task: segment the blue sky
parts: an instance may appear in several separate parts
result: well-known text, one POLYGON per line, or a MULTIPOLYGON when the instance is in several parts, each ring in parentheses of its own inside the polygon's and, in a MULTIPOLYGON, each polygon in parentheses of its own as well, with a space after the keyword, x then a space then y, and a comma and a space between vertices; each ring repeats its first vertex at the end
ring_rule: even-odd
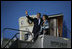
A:
POLYGON ((1 1, 1 34, 4 27, 5 29, 5 27, 8 28, 12 28, 19 29, 19 24, 18 20, 21 16, 25 16, 25 10, 27 10, 29 14, 29 15, 33 15, 34 13, 34 15, 38 13, 36 12, 39 12, 43 14, 41 15, 45 14, 50 15, 59 13, 63 13, 64 15, 64 19, 66 22, 66 24, 69 30, 71 31, 71 1, 1 1))

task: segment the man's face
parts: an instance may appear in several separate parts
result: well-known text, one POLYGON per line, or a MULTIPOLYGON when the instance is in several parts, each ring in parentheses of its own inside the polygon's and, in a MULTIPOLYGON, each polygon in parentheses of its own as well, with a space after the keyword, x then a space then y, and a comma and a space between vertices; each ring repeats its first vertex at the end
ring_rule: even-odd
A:
POLYGON ((38 12, 37 17, 38 18, 40 18, 40 14, 38 12))

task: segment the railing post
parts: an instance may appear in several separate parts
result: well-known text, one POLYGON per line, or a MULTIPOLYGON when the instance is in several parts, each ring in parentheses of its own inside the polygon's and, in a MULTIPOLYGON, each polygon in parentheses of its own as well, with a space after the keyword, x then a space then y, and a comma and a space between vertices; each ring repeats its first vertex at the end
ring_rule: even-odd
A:
POLYGON ((3 46, 4 34, 5 29, 4 27, 2 34, 2 44, 3 46))

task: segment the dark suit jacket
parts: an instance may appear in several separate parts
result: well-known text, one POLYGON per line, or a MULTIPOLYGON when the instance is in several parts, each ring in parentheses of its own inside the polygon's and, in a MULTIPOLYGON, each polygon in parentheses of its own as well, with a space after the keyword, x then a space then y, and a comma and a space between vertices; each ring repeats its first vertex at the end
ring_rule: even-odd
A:
POLYGON ((42 26, 40 26, 43 21, 41 17, 40 20, 40 25, 38 25, 38 19, 37 18, 33 18, 28 15, 27 17, 26 15, 27 18, 33 22, 34 22, 34 25, 32 33, 36 34, 37 33, 40 31, 40 27, 42 26))

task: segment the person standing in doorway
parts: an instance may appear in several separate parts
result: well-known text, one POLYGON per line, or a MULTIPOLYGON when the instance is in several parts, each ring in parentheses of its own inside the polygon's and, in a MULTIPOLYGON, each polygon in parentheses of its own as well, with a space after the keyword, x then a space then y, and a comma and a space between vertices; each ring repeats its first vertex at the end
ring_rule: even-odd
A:
POLYGON ((40 31, 41 26, 39 25, 41 25, 43 21, 41 17, 41 13, 37 13, 37 18, 33 18, 29 16, 27 11, 25 11, 26 17, 33 22, 34 22, 34 25, 32 33, 34 34, 34 41, 37 39, 39 31, 40 31))

